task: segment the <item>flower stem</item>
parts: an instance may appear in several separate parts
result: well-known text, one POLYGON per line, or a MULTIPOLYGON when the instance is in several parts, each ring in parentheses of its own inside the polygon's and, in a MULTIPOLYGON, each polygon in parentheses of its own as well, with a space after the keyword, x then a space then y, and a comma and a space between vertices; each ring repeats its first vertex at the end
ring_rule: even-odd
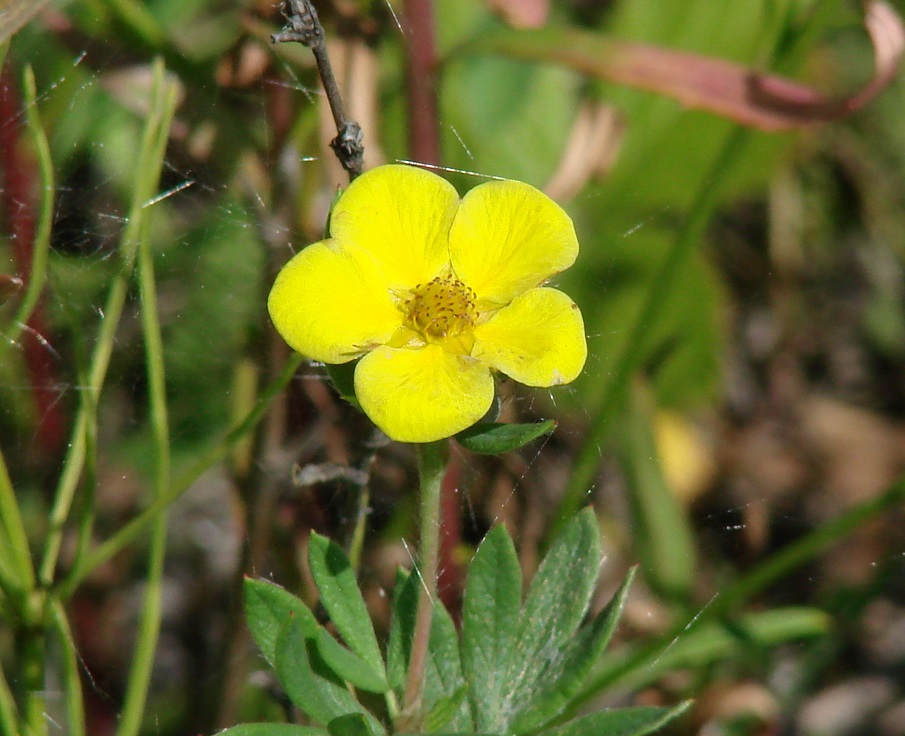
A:
MULTIPOLYGON (((432 619, 432 610, 437 594, 437 578, 440 528, 440 502, 442 483, 446 470, 446 442, 440 442, 416 445, 421 496, 419 575, 422 583, 418 603, 405 693, 404 712, 408 718, 420 720, 421 700, 423 695, 425 670, 432 619)), ((406 727, 420 728, 420 723, 407 723, 406 727)))

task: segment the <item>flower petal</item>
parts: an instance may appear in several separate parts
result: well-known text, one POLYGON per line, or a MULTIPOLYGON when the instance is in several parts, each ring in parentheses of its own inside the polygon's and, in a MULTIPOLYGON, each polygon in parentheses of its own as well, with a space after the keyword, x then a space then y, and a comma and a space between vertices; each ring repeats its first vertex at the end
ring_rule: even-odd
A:
POLYGON ((328 240, 310 245, 291 259, 279 273, 268 298, 268 310, 279 333, 293 349, 310 358, 330 363, 344 363, 387 341, 402 322, 402 315, 395 307, 392 295, 367 254, 343 251, 335 242, 328 240))
POLYGON ((455 274, 477 293, 479 299, 501 307, 527 289, 535 287, 574 263, 578 252, 578 243, 572 221, 562 208, 540 191, 525 183, 513 181, 493 181, 475 187, 465 196, 453 222, 449 237, 451 260, 455 274))
POLYGON ((449 261, 448 232, 459 202, 458 193, 447 181, 430 172, 405 165, 384 165, 366 172, 353 181, 336 204, 330 218, 330 231, 333 238, 342 243, 344 248, 362 248, 368 251, 379 265, 388 284, 395 289, 409 289, 436 276, 449 261))
POLYGON ((372 421, 392 439, 405 442, 428 442, 449 437, 477 422, 487 413, 493 401, 494 383, 489 368, 481 363, 447 352, 435 344, 416 349, 400 349, 380 347, 366 355, 357 366, 355 374, 355 391, 362 408, 372 421))
POLYGON ((582 316, 576 304, 564 293, 552 288, 536 288, 523 293, 485 323, 475 328, 476 341, 472 356, 522 383, 530 386, 545 387, 572 382, 580 373, 587 357, 587 347, 582 316))

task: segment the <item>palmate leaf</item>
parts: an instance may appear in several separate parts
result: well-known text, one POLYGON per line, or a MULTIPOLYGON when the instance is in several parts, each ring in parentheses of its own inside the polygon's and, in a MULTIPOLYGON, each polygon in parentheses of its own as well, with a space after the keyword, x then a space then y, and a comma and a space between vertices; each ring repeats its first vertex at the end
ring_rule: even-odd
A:
MULTIPOLYGON (((458 636, 453 621, 440 600, 436 600, 434 605, 425 674, 424 707, 427 712, 425 731, 432 732, 440 728, 465 733, 474 730, 471 715, 465 699, 465 684, 460 657, 458 636)), ((400 571, 394 591, 393 610, 387 654, 389 679, 401 697, 403 692, 408 663, 410 659, 420 581, 416 573, 409 575, 400 571)))
POLYGON ((373 683, 386 682, 386 671, 369 612, 361 594, 355 574, 347 557, 340 547, 323 536, 312 533, 309 544, 309 565, 323 605, 336 628, 351 651, 371 670, 370 679, 373 683))
POLYGON ((514 656, 516 643, 516 626, 520 609, 522 577, 514 546, 504 527, 500 526, 490 531, 478 548, 469 570, 463 602, 462 637, 462 664, 468 688, 475 728, 480 732, 504 731, 507 722, 506 701, 512 685, 508 673, 514 656))
POLYGON ((569 722, 555 728, 539 732, 537 736, 645 736, 658 730, 685 712, 691 705, 690 700, 673 707, 635 707, 603 710, 569 722))
POLYGON ((561 656, 553 658, 537 679, 534 697, 526 702, 515 716, 512 726, 513 733, 531 731, 543 726, 562 713, 580 691, 598 659, 605 649, 612 637, 628 598, 628 594, 638 568, 632 568, 608 604, 598 615, 592 623, 582 628, 563 650, 561 656))
POLYGON ((328 730, 291 724, 278 724, 260 723, 258 724, 246 724, 238 725, 217 733, 217 736, 328 736, 328 730))
POLYGON ((292 620, 282 630, 277 640, 276 655, 276 670, 279 679, 291 701, 311 718, 326 725, 343 716, 359 713, 366 719, 374 734, 385 734, 383 727, 356 699, 343 683, 336 678, 320 657, 302 621, 292 620))
POLYGON ((299 621, 305 637, 314 642, 323 661, 336 677, 364 690, 381 693, 386 691, 389 687, 382 669, 377 671, 353 652, 342 645, 317 623, 313 614, 304 602, 284 589, 268 581, 246 578, 244 585, 245 609, 249 627, 257 644, 271 667, 276 668, 277 639, 284 626, 294 620, 299 621))
POLYGON ((356 654, 341 644, 324 628, 320 628, 314 638, 314 642, 320 655, 329 669, 341 679, 360 689, 376 693, 383 693, 390 689, 386 678, 382 672, 377 672, 356 654))
POLYGON ((550 662, 562 657, 567 644, 573 637, 587 612, 597 582, 601 560, 601 547, 597 522, 592 509, 588 508, 576 515, 553 544, 534 577, 520 615, 517 630, 514 656, 507 671, 508 693, 505 709, 507 714, 506 728, 510 726, 511 715, 529 706, 541 696, 545 682, 544 673, 550 662))
POLYGON ((281 587, 268 581, 245 578, 243 585, 243 591, 247 623, 256 642, 267 662, 275 669, 276 661, 275 654, 278 636, 285 625, 293 619, 299 621, 307 637, 315 637, 318 625, 313 615, 304 602, 281 587))

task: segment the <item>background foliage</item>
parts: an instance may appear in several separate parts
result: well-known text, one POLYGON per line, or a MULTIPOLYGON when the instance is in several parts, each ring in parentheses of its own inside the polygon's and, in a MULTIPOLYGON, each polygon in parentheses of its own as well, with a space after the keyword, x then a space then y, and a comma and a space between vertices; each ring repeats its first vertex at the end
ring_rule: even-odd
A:
MULTIPOLYGON (((507 25, 498 8, 524 4, 461 1, 435 3, 442 160, 461 192, 485 176, 515 177, 554 191, 576 220, 583 251, 577 266, 560 280, 586 317, 591 359, 577 385, 548 395, 500 386, 504 420, 558 419, 553 437, 502 458, 458 455, 441 585, 454 618, 473 547, 493 524, 504 522, 518 542, 520 564, 528 576, 567 510, 592 502, 604 531, 605 562, 593 611, 608 600, 634 562, 641 566, 614 649, 595 672, 585 702, 652 705, 699 699, 676 733, 897 734, 905 720, 905 611, 900 470, 905 460, 905 295, 903 291, 903 87, 898 80, 866 109, 841 122, 796 133, 764 134, 652 94, 581 76, 554 61, 514 59, 478 46, 507 25), (684 237, 691 246, 664 283, 657 275, 684 237)), ((350 546, 360 508, 360 471, 369 479, 368 522, 357 565, 375 624, 386 632, 396 565, 410 562, 401 539, 414 536, 411 459, 401 447, 373 448, 367 423, 333 395, 318 366, 304 366, 258 427, 227 451, 220 439, 273 384, 288 357, 266 321, 264 299, 275 271, 294 251, 319 238, 335 187, 345 180, 327 148, 332 126, 306 49, 267 42, 282 20, 270 0, 82 0, 54 3, 12 38, 3 71, 1 273, 26 277, 43 192, 53 183, 46 286, 27 330, 11 339, 21 292, 3 282, 0 352, 0 441, 35 559, 42 560, 70 432, 81 411, 88 419, 85 467, 49 578, 62 586, 92 734, 113 733, 127 696, 133 646, 156 590, 160 620, 147 707, 132 706, 149 734, 209 732, 236 722, 284 717, 239 614, 242 573, 271 578, 312 601, 306 547, 313 529, 350 546), (146 364, 148 291, 123 277, 123 253, 146 242, 165 368, 165 403, 146 364), (155 498, 176 498, 169 514, 163 563, 163 516, 126 538, 113 536, 155 498), (177 97, 157 182, 148 115, 165 117, 165 88, 177 97), (103 338, 112 284, 123 283, 123 312, 114 333, 103 338), (103 392, 91 392, 99 344, 112 349, 103 392), (42 164, 35 130, 47 135, 53 181, 42 164), (153 99, 153 59, 162 59, 167 79, 153 99), (34 68, 34 102, 22 82, 26 65, 34 68)), ((870 75, 871 55, 855 2, 800 0, 641 0, 602 2, 551 3, 547 24, 698 52, 792 75, 827 90, 853 90, 870 75)), ((365 129, 366 164, 410 159, 404 55, 410 37, 401 2, 339 1, 319 4, 349 108, 365 129)), ((0 656, 15 688, 13 632, 23 625, 5 600, 0 656)), ((49 666, 48 679, 68 666, 61 656, 49 666)))

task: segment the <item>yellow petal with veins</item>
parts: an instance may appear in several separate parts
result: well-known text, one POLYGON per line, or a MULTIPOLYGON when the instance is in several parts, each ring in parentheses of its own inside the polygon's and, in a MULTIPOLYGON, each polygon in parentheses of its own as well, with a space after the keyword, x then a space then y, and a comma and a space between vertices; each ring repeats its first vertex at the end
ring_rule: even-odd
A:
POLYGON ((278 275, 268 299, 268 309, 277 331, 293 349, 309 358, 330 363, 344 363, 358 357, 368 350, 387 341, 402 324, 402 317, 376 266, 366 254, 346 251, 328 239, 308 246, 287 263, 278 275))
POLYGON ((587 356, 587 347, 582 316, 577 306, 566 294, 551 288, 536 288, 523 293, 485 323, 474 328, 475 343, 472 356, 527 386, 547 387, 571 382, 580 374, 587 356))
POLYGON ((368 171, 353 181, 337 202, 330 216, 330 234, 347 249, 360 248, 366 250, 379 265, 387 285, 394 289, 410 289, 435 277, 449 262, 447 235, 459 202, 458 192, 447 181, 430 172, 406 165, 386 165, 368 171))
POLYGON ((451 353, 436 344, 415 349, 379 347, 362 358, 355 370, 355 393, 363 409, 373 422, 391 438, 398 441, 424 443, 449 437, 479 421, 490 408, 494 394, 494 382, 488 367, 476 361, 451 353))
POLYGON ((540 284, 571 265, 575 261, 578 251, 578 242, 571 219, 560 206, 540 191, 525 183, 513 181, 493 181, 475 187, 464 198, 455 216, 449 236, 450 257, 455 274, 477 293, 479 305, 504 306, 519 294, 540 284))

